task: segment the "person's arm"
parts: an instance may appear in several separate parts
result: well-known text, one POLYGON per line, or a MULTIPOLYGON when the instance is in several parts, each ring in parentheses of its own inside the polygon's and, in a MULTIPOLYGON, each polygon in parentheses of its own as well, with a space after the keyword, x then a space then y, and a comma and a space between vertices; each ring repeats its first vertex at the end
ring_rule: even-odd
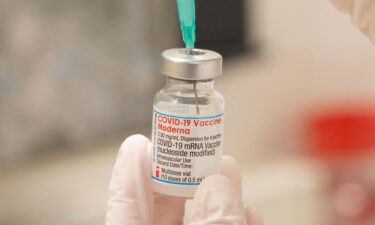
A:
POLYGON ((371 41, 375 44, 375 0, 330 0, 337 9, 345 13, 351 14, 352 19, 352 23, 362 31, 365 35, 369 37, 371 41))

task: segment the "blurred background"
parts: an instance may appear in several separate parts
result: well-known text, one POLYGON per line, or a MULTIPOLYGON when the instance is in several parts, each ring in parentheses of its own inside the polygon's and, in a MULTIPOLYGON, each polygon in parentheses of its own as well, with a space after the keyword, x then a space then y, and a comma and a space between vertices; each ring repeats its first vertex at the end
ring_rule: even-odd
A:
MULTIPOLYGON (((197 47, 217 50, 225 56, 224 76, 216 81, 216 88, 226 97, 225 154, 232 155, 239 161, 243 174, 244 203, 256 206, 263 215, 267 225, 375 225, 375 174, 373 150, 375 146, 375 50, 370 41, 351 25, 349 17, 336 11, 328 0, 317 1, 203 0, 197 2, 197 47)), ((119 146, 128 135, 138 133, 151 136, 152 95, 163 86, 164 78, 158 71, 159 57, 162 50, 182 45, 174 1, 154 0, 62 0, 1 0, 0 7, 0 225, 40 225, 55 224, 90 225, 103 224, 106 204, 108 183, 119 146)))

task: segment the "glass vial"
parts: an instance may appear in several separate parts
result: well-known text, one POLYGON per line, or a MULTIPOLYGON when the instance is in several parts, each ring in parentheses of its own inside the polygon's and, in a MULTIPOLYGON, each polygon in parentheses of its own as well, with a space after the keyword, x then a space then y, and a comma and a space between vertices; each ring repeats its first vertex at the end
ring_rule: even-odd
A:
POLYGON ((222 56, 214 51, 195 49, 171 49, 163 52, 162 56, 163 62, 162 73, 167 76, 166 85, 156 94, 154 99, 152 141, 153 145, 152 166, 152 178, 153 190, 158 193, 174 196, 189 198, 193 197, 197 187, 207 176, 220 173, 220 169, 223 146, 224 106, 224 99, 221 94, 214 90, 214 79, 222 74, 222 56))

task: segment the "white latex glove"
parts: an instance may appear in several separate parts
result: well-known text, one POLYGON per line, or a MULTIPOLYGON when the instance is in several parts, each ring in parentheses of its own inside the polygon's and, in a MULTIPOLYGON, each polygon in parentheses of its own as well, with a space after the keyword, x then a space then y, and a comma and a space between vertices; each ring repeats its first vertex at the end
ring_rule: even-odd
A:
MULTIPOLYGON (((175 225, 183 223, 185 199, 156 194, 152 191, 150 174, 151 172, 151 143, 147 138, 141 135, 135 135, 126 139, 121 147, 114 167, 109 189, 109 199, 107 207, 106 225, 175 225)), ((222 166, 222 175, 216 175, 208 177, 204 180, 198 188, 195 196, 190 221, 190 225, 207 225, 211 224, 234 225, 263 225, 260 215, 254 209, 248 208, 244 209, 241 198, 241 178, 237 162, 232 157, 224 156, 222 166)))
POLYGON ((351 14, 353 24, 360 29, 363 33, 369 37, 371 41, 375 44, 375 0, 330 0, 336 7, 338 9, 343 12, 351 14))

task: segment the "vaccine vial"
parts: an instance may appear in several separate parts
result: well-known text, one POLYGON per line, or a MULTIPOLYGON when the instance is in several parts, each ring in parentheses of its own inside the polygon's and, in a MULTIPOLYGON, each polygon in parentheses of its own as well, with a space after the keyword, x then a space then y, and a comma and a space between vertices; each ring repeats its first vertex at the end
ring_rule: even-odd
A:
POLYGON ((220 167, 223 148, 224 106, 224 99, 221 94, 214 90, 214 79, 222 75, 222 55, 212 51, 199 49, 171 49, 162 52, 162 72, 166 77, 166 85, 154 96, 152 141, 153 145, 152 160, 152 182, 154 191, 161 194, 188 198, 192 198, 198 185, 208 176, 220 173, 220 167))

